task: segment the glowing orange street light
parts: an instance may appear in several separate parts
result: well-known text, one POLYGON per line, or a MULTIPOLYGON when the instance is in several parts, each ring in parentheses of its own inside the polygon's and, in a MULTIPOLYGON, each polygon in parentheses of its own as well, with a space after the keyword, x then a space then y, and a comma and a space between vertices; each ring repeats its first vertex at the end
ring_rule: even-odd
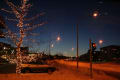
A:
POLYGON ((74 48, 72 48, 72 51, 74 51, 74 48))
POLYGON ((93 16, 96 17, 99 15, 96 13, 94 13, 93 16))
POLYGON ((95 19, 98 15, 98 12, 96 10, 93 14, 93 16, 95 19))
POLYGON ((102 44, 103 42, 103 40, 99 40, 99 44, 102 44))
POLYGON ((62 40, 61 39, 58 35, 57 40, 58 41, 62 40))

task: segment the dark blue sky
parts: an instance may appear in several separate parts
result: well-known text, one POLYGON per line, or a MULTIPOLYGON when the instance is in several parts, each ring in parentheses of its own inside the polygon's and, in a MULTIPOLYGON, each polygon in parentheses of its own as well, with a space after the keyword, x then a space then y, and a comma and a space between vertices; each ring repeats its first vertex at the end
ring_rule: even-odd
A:
MULTIPOLYGON (((101 46, 112 45, 120 45, 120 36, 119 38, 120 30, 120 2, 117 0, 30 0, 30 4, 31 2, 33 5, 30 12, 29 16, 34 15, 41 12, 45 12, 45 15, 40 19, 46 22, 47 20, 47 25, 46 23, 43 27, 35 29, 34 32, 40 32, 40 35, 35 37, 33 37, 42 43, 39 46, 37 45, 34 46, 35 50, 37 50, 42 51, 47 49, 48 47, 48 40, 52 40, 52 41, 54 44, 54 48, 52 48, 52 50, 53 54, 57 52, 62 52, 66 55, 74 55, 75 57, 76 50, 75 52, 76 49, 73 52, 71 49, 72 47, 76 48, 76 29, 76 24, 79 24, 79 54, 83 54, 83 53, 87 52, 87 51, 89 47, 89 38, 90 38, 95 42, 96 42, 99 49, 100 45, 99 46, 98 42, 101 38, 104 42, 101 46), (97 18, 93 18, 92 15, 94 11, 96 11, 100 14, 99 15, 97 18), (61 41, 57 42, 55 40, 57 36, 59 36, 61 37, 61 41)), ((11 1, 15 1, 16 4, 19 0, 9 0, 11 1)), ((6 7, 6 5, 2 5, 2 7, 6 7)))

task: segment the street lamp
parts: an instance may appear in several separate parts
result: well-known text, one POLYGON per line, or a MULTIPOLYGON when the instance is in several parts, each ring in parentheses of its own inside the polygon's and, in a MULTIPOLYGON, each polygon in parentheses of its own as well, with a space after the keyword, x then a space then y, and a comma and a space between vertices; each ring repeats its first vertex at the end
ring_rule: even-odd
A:
POLYGON ((72 51, 74 51, 74 48, 72 48, 72 51))
POLYGON ((54 44, 51 44, 51 48, 55 47, 54 46, 54 44))
POLYGON ((103 40, 99 40, 99 41, 100 46, 103 42, 103 40))
MULTIPOLYGON (((92 51, 94 50, 92 48, 94 48, 95 49, 96 48, 96 44, 95 43, 93 44, 91 39, 89 39, 89 50, 91 51, 89 52, 90 53, 90 77, 92 79, 93 78, 93 67, 92 67, 92 51), (95 48, 94 47, 95 47, 95 48)), ((95 18, 98 17, 99 14, 98 14, 98 11, 94 11, 92 16, 95 18)))
POLYGON ((95 18, 99 16, 99 15, 98 11, 94 11, 92 16, 95 18))
MULTIPOLYGON (((50 40, 49 43, 49 55, 51 55, 51 48, 55 47, 54 46, 53 42, 52 44, 53 40, 50 40)), ((60 41, 61 39, 59 35, 56 39, 56 41, 60 41)))
POLYGON ((61 39, 59 35, 57 38, 57 41, 60 41, 61 39))
POLYGON ((99 41, 100 49, 103 43, 103 40, 99 40, 99 41))

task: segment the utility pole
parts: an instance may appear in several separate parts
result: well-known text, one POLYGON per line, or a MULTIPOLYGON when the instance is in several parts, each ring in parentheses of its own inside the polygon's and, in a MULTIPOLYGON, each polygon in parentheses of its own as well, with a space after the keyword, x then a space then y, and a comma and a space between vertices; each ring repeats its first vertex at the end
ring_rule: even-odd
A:
POLYGON ((51 39, 49 42, 49 57, 51 53, 51 39))
POLYGON ((94 78, 93 77, 92 68, 92 43, 90 38, 89 41, 89 47, 90 51, 89 49, 90 55, 90 79, 94 78))
POLYGON ((78 28, 79 30, 78 25, 77 23, 76 33, 77 31, 77 40, 76 38, 77 42, 77 51, 76 55, 77 63, 77 70, 78 68, 78 61, 79 61, 78 56, 79 50, 78 52, 79 48, 79 44, 78 46, 79 42, 78 43, 79 39, 79 34, 78 36, 79 32, 78 28))
POLYGON ((49 49, 48 58, 50 61, 51 51, 51 44, 52 40, 50 40, 49 43, 49 49))

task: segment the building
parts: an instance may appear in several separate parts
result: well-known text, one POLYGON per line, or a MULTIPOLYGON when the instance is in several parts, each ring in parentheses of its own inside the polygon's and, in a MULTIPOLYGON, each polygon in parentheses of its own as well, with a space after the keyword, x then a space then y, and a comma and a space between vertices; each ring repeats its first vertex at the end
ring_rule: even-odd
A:
POLYGON ((105 56, 103 57, 106 57, 107 60, 113 60, 111 61, 116 60, 120 60, 120 46, 118 45, 112 45, 108 46, 100 48, 101 53, 105 56))
POLYGON ((6 43, 0 42, 0 49, 5 49, 6 47, 6 49, 11 47, 11 45, 6 43))
POLYGON ((23 55, 28 54, 29 50, 29 47, 20 47, 20 49, 23 54, 23 55))
POLYGON ((2 42, 0 42, 0 57, 7 60, 12 59, 10 58, 15 58, 17 56, 13 54, 15 54, 15 48, 13 47, 9 44, 2 42))
MULTIPOLYGON (((16 54, 16 48, 11 46, 12 45, 2 42, 0 42, 0 56, 5 55, 7 55, 11 56, 9 55, 13 56, 13 54, 15 58, 16 54)), ((28 54, 29 50, 29 47, 20 47, 21 52, 24 54, 28 54)))
POLYGON ((11 45, 6 43, 0 42, 0 55, 6 54, 10 54, 9 53, 12 47, 11 46, 11 45))
MULTIPOLYGON (((120 62, 120 46, 116 45, 111 45, 107 46, 100 48, 100 51, 94 51, 92 52, 93 62, 102 62, 111 61, 120 62)), ((80 60, 83 61, 90 61, 90 57, 88 56, 90 56, 89 49, 87 53, 80 56, 80 60)))
POLYGON ((45 60, 47 58, 46 54, 43 53, 45 52, 42 52, 38 53, 32 53, 26 54, 22 56, 22 62, 25 63, 32 62, 36 62, 38 60, 45 60))
POLYGON ((109 46, 108 46, 100 48, 100 51, 104 53, 116 53, 120 52, 120 46, 116 45, 111 45, 109 46))

